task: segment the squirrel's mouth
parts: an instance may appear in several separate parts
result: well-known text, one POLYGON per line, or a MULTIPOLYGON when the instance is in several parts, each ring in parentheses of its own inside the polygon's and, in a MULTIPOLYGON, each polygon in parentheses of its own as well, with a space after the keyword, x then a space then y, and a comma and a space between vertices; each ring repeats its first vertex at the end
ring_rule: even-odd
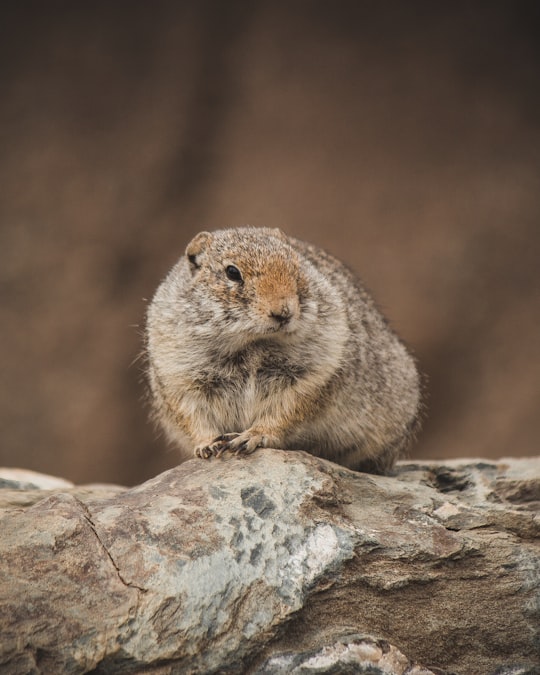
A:
POLYGON ((264 330, 264 334, 268 336, 290 335, 296 331, 297 326, 297 322, 293 319, 285 322, 273 322, 265 326, 264 330))
POLYGON ((265 338, 276 338, 290 336, 298 332, 300 324, 299 315, 294 312, 275 314, 270 313, 254 317, 252 316, 250 322, 238 327, 245 336, 251 336, 252 339, 265 338))

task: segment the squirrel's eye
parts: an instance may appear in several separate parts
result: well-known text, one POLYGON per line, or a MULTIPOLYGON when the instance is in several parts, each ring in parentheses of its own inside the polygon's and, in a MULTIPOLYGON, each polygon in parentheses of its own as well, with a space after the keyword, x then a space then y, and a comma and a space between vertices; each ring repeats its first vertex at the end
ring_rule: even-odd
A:
POLYGON ((240 270, 236 267, 232 265, 228 265, 225 270, 227 278, 233 281, 240 282, 242 281, 242 276, 240 270))

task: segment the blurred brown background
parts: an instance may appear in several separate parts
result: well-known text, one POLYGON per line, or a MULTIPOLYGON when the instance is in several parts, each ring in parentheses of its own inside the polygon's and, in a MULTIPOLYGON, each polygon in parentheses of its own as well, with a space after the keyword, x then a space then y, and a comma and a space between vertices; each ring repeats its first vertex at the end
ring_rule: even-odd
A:
POLYGON ((0 324, 0 464, 44 471, 79 481, 140 482, 177 461, 147 421, 138 355, 146 301, 193 234, 202 229, 247 224, 276 226, 329 249, 357 270, 416 355, 429 379, 429 414, 413 457, 536 455, 540 433, 540 271, 540 5, 537 1, 422 2, 328 1, 294 2, 93 2, 13 2, 3 4, 0 41, 0 324))

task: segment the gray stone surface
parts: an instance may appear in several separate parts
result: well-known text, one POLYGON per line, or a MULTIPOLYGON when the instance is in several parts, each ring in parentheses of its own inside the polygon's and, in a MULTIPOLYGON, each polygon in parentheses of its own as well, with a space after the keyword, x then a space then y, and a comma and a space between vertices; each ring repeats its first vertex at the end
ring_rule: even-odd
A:
POLYGON ((398 673, 537 673, 540 617, 539 497, 540 459, 487 461, 479 460, 401 464, 395 477, 380 477, 352 472, 304 453, 263 450, 245 458, 225 457, 208 461, 191 460, 135 488, 92 486, 40 489, 37 481, 6 479, 0 508, 0 672, 5 673, 342 673, 398 673))
POLYGON ((276 654, 270 658, 256 671, 255 675, 271 675, 277 673, 286 673, 290 675, 310 675, 334 673, 356 673, 370 675, 435 675, 432 670, 413 664, 395 647, 384 640, 362 635, 349 635, 337 640, 333 643, 323 645, 318 649, 305 652, 292 652, 276 654))

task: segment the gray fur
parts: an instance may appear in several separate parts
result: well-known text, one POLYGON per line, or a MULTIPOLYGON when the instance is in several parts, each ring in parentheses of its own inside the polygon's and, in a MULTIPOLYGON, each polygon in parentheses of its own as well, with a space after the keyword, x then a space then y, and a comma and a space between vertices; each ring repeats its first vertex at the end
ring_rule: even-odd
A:
POLYGON ((337 259, 309 244, 285 236, 281 231, 264 228, 240 228, 198 234, 158 289, 148 309, 146 342, 152 400, 156 418, 182 450, 205 458, 226 451, 244 453, 261 446, 306 450, 353 468, 387 471, 407 446, 417 424, 420 406, 420 384, 415 362, 393 332, 358 279, 337 259), (227 278, 227 266, 234 266, 243 274, 241 283, 227 278))

